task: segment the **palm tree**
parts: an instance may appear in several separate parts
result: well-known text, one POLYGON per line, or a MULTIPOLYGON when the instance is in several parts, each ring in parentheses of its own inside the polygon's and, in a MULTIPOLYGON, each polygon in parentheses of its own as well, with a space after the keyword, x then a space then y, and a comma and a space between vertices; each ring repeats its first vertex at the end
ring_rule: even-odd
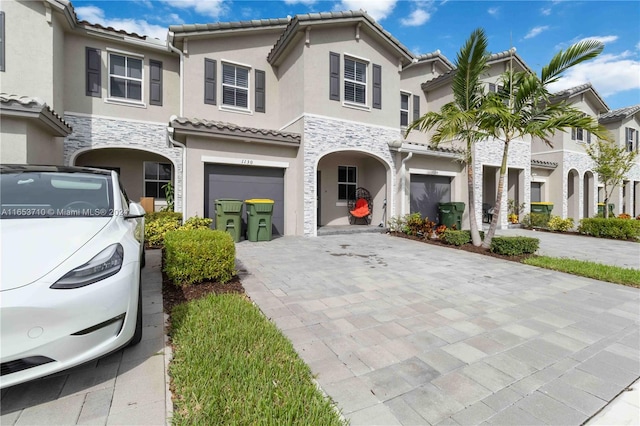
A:
POLYGON ((542 68, 540 77, 526 71, 515 72, 511 66, 501 77, 504 89, 497 93, 488 95, 481 109, 480 128, 490 134, 492 138, 503 142, 503 153, 494 214, 482 247, 489 248, 495 233, 499 219, 504 187, 504 182, 507 169, 507 161, 510 142, 528 137, 540 139, 552 147, 551 137, 557 132, 572 129, 584 129, 600 139, 609 139, 609 133, 592 117, 586 116, 583 112, 571 106, 565 101, 555 102, 547 86, 558 80, 564 71, 580 63, 593 58, 600 54, 604 46, 600 41, 588 40, 571 45, 567 50, 558 52, 547 65, 542 68))
POLYGON ((467 168, 468 184, 470 229, 472 242, 475 246, 480 246, 481 242, 475 210, 475 198, 473 164, 473 147, 476 142, 486 139, 487 135, 479 129, 479 111, 485 98, 480 79, 488 67, 487 62, 489 55, 487 48, 488 42, 483 29, 476 29, 461 48, 456 59, 456 69, 452 83, 454 101, 443 106, 439 112, 428 112, 410 125, 406 132, 406 136, 414 129, 424 132, 434 129, 430 144, 436 146, 443 142, 458 140, 463 140, 466 144, 463 160, 467 168))

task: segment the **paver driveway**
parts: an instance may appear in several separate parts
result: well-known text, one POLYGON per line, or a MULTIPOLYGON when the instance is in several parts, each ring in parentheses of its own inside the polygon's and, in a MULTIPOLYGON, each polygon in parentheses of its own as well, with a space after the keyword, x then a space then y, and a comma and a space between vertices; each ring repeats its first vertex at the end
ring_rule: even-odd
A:
POLYGON ((237 256, 243 271, 243 283, 249 295, 292 341, 299 354, 309 364, 322 388, 332 397, 352 424, 537 424, 581 424, 640 376, 640 290, 629 288, 381 234, 364 234, 307 238, 285 237, 266 243, 238 243, 237 256))

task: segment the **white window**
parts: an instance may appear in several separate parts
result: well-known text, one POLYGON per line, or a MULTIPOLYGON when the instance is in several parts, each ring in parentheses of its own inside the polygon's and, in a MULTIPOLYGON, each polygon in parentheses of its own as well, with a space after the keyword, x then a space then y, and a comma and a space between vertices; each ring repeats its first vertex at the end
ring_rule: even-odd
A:
POLYGON ((400 126, 404 127, 408 126, 409 116, 409 102, 410 94, 401 92, 400 95, 400 126))
POLYGON ((348 102, 366 105, 367 63, 356 60, 355 59, 345 58, 344 81, 344 98, 346 102, 348 102))
POLYGON ((631 128, 627 127, 625 130, 625 146, 627 152, 633 152, 634 150, 638 151, 638 130, 631 128))
POLYGON ((355 195, 357 186, 357 168, 354 166, 338 166, 338 200, 345 201, 355 199, 355 195))
POLYGON ((121 54, 109 53, 109 97, 142 102, 143 74, 143 60, 140 58, 127 56, 121 54))
POLYGON ((245 109, 249 109, 249 69, 244 67, 238 66, 232 64, 222 63, 223 78, 222 85, 223 97, 222 104, 225 105, 245 109))
POLYGON ((165 190, 164 186, 172 181, 172 167, 170 163, 144 162, 144 197, 153 197, 157 199, 165 199, 165 190))
MULTIPOLYGON (((585 141, 584 134, 585 132, 580 128, 572 128, 571 132, 571 136, 572 140, 577 140, 575 141, 583 142, 585 141)), ((589 141, 590 143, 590 139, 589 137, 589 141)))

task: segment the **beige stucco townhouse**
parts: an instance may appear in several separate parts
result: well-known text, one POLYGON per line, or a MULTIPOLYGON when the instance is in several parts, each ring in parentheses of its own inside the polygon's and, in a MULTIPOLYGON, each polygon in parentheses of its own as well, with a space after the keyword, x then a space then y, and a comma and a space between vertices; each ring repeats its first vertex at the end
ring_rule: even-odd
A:
MULTIPOLYGON (((0 1, 0 162, 75 165, 117 169, 131 198, 154 197, 157 210, 164 205, 165 185, 171 181, 175 191, 175 208, 188 216, 215 216, 215 199, 270 198, 276 200, 273 219, 275 234, 317 236, 317 227, 348 224, 347 200, 359 186, 369 190, 373 198, 372 225, 383 224, 394 215, 418 212, 435 219, 438 201, 467 201, 466 170, 460 159, 460 144, 430 147, 428 134, 414 133, 404 139, 407 124, 428 111, 435 111, 451 99, 452 64, 438 52, 417 57, 363 11, 298 15, 293 18, 209 24, 169 26, 167 42, 78 20, 72 4, 66 0, 0 1)), ((553 192, 552 177, 559 170, 564 180, 567 149, 556 156, 533 150, 527 141, 515 141, 511 148, 505 201, 510 198, 527 203, 536 196, 570 206, 553 192)), ((494 202, 502 147, 495 140, 475 146, 475 169, 478 221, 482 219, 482 204, 494 202)), ((492 56, 486 78, 487 90, 497 90, 497 77, 512 62, 517 69, 529 69, 517 54, 505 52, 492 56)), ((637 110, 610 116, 612 128, 638 128, 637 110)), ((637 205, 637 167, 619 196, 637 205)), ((595 204, 596 186, 592 173, 589 192, 595 204)), ((593 115, 607 110, 597 101, 593 115)), ((464 212, 463 227, 468 227, 468 211, 464 212)), ((583 197, 581 188, 573 191, 583 197)))

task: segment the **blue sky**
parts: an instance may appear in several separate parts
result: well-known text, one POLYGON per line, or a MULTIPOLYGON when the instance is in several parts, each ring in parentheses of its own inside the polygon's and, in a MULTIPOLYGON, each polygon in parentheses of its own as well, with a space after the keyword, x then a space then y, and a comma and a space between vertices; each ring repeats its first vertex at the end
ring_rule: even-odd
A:
POLYGON ((600 39, 605 45, 605 51, 596 59, 573 68, 552 89, 561 90, 590 81, 611 109, 640 104, 640 2, 636 0, 622 1, 585 1, 562 0, 540 1, 496 1, 352 0, 330 1, 304 0, 265 1, 222 0, 78 0, 72 2, 80 19, 165 40, 169 25, 220 22, 293 16, 300 13, 364 9, 386 29, 416 54, 427 53, 438 50, 453 62, 457 52, 473 29, 483 26, 489 38, 491 52, 500 52, 515 46, 519 54, 531 68, 537 71, 558 51, 578 41, 589 38, 600 39))

